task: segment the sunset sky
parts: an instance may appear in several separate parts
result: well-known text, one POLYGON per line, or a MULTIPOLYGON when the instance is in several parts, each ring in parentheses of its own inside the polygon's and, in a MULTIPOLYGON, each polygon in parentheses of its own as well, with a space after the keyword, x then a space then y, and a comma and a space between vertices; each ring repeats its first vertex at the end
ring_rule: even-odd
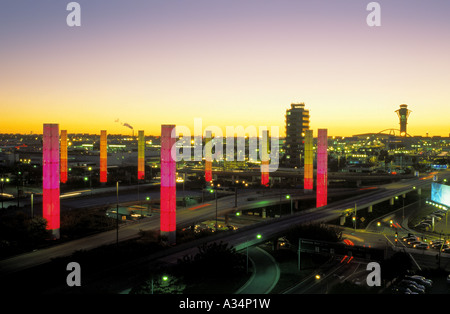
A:
POLYGON ((42 0, 0 0, 0 133, 42 133, 42 123, 58 123, 70 133, 99 133, 103 128, 111 134, 131 132, 121 123, 128 123, 136 130, 145 130, 146 135, 159 135, 161 124, 185 125, 193 129, 194 118, 202 118, 204 127, 209 125, 226 126, 278 126, 284 136, 285 113, 292 103, 304 102, 310 112, 312 129, 328 128, 328 135, 345 136, 399 127, 395 111, 402 104, 407 104, 411 112, 407 132, 412 135, 449 136, 450 129, 450 0, 401 0, 377 1, 381 6, 381 27, 369 27, 366 22, 368 0, 85 0, 76 1, 81 5, 81 27, 69 27, 66 23, 68 1, 42 0))

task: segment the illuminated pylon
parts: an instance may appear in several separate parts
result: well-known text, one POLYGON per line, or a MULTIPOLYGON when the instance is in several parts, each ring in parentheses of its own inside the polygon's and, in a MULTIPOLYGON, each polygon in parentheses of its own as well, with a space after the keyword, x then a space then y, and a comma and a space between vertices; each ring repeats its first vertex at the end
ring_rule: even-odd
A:
POLYGON ((262 133, 260 149, 261 169, 261 185, 264 186, 268 187, 269 185, 269 134, 268 130, 262 130, 262 133))
POLYGON ((317 156, 317 180, 316 203, 316 207, 321 207, 327 205, 327 170, 328 166, 327 153, 328 144, 327 139, 327 129, 318 129, 317 156))
POLYGON ((107 181, 107 135, 106 130, 102 130, 101 132, 100 139, 100 182, 102 183, 106 183, 107 181))
POLYGON ((304 169, 304 190, 312 191, 313 189, 313 180, 314 182, 313 175, 313 130, 305 130, 305 141, 304 146, 305 150, 304 169))
POLYGON ((138 134, 138 180, 143 180, 145 177, 145 140, 144 131, 139 129, 138 134))
POLYGON ((212 181, 212 134, 211 130, 206 130, 205 133, 205 181, 208 182, 212 181))
POLYGON ((60 235, 60 167, 59 130, 59 124, 44 124, 43 127, 43 212, 43 218, 47 220, 47 229, 51 230, 52 238, 55 239, 59 239, 60 235))
POLYGON ((161 125, 161 175, 160 200, 160 228, 161 236, 166 236, 169 243, 175 243, 176 237, 176 162, 172 157, 171 150, 174 146, 176 142, 176 138, 172 138, 172 133, 175 128, 175 125, 161 125))
POLYGON ((60 147, 60 163, 61 161, 60 170, 60 179, 61 183, 65 183, 67 182, 68 174, 67 169, 68 171, 68 160, 67 162, 68 157, 67 148, 67 130, 61 130, 60 147))

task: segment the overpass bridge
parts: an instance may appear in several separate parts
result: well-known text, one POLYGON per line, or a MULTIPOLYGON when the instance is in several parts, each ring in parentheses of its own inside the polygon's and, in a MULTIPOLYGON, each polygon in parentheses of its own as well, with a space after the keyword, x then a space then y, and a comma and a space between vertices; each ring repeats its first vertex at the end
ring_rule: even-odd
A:
MULTIPOLYGON (((303 210, 293 214, 267 220, 229 232, 217 234, 211 237, 201 239, 202 242, 209 242, 222 241, 230 244, 238 250, 276 238, 284 233, 295 225, 302 224, 327 222, 335 220, 342 216, 348 208, 354 208, 355 204, 360 208, 368 207, 388 199, 392 199, 406 193, 420 193, 421 189, 429 185, 433 182, 432 176, 413 178, 387 184, 363 194, 352 196, 342 200, 334 202, 322 207, 303 210)), ((4 275, 47 262, 52 258, 69 255, 78 250, 88 250, 99 246, 116 242, 116 233, 119 241, 123 241, 138 237, 139 231, 144 230, 154 230, 159 228, 159 219, 145 219, 141 222, 121 227, 118 233, 114 230, 73 241, 56 246, 24 254, 0 261, 0 274, 4 275)), ((189 224, 195 221, 203 221, 236 210, 234 195, 209 203, 203 207, 193 210, 189 208, 180 209, 179 214, 177 212, 177 225, 189 224)), ((147 265, 156 259, 160 262, 176 263, 179 258, 197 251, 198 243, 193 242, 161 252, 156 256, 149 256, 138 261, 147 265)), ((259 196, 255 193, 240 195, 238 205, 244 203, 247 208, 262 208, 261 200, 257 199, 250 201, 246 200, 250 196, 259 196)), ((272 199, 263 200, 276 204, 289 201, 276 195, 271 195, 272 199)), ((450 177, 450 171, 438 172, 441 179, 450 177)))
MULTIPOLYGON (((328 172, 328 180, 344 180, 350 182, 366 182, 395 181, 405 179, 413 178, 414 174, 382 174, 370 173, 348 172, 328 172)), ((213 169, 212 172, 214 180, 222 179, 232 181, 244 179, 254 181, 258 181, 261 175, 261 171, 257 169, 241 170, 223 170, 213 169)), ((303 182, 304 174, 303 169, 281 169, 270 173, 270 178, 276 181, 283 179, 294 179, 303 182)), ((204 175, 204 169, 200 168, 196 168, 184 167, 186 168, 177 170, 180 173, 204 175)), ((317 173, 315 169, 313 173, 317 173)))

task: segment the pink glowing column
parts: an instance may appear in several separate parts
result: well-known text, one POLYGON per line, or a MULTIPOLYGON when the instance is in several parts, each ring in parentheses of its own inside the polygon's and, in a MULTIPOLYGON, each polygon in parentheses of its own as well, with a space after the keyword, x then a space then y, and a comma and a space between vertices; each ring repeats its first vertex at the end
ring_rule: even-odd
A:
POLYGON ((138 135, 138 180, 143 180, 145 177, 145 139, 144 132, 143 130, 139 130, 138 135))
POLYGON ((107 181, 107 135, 106 130, 102 130, 101 132, 100 139, 100 182, 102 183, 106 183, 107 181))
POLYGON ((161 125, 161 176, 160 199, 160 227, 161 235, 167 237, 169 243, 175 243, 176 237, 176 163, 172 156, 171 151, 176 142, 176 138, 172 138, 171 134, 175 127, 175 125, 161 125))
POLYGON ((47 220, 47 229, 51 231, 52 237, 54 239, 59 239, 60 235, 60 158, 59 135, 59 124, 44 124, 43 129, 43 218, 47 220))
POLYGON ((319 207, 327 205, 327 169, 328 165, 327 160, 327 150, 328 146, 327 137, 327 129, 318 129, 317 156, 317 177, 316 206, 319 207))
POLYGON ((60 170, 60 179, 61 183, 66 183, 67 181, 68 175, 67 171, 68 167, 67 168, 68 164, 67 157, 68 159, 67 146, 67 130, 61 130, 60 149, 60 163, 61 161, 60 170))
POLYGON ((305 140, 304 145, 305 149, 304 170, 304 189, 308 192, 313 190, 313 130, 306 130, 305 133, 305 140))
POLYGON ((212 179, 212 144, 211 142, 212 138, 212 134, 210 130, 206 130, 205 143, 205 180, 208 184, 212 179))
POLYGON ((262 145, 260 146, 261 152, 260 157, 261 155, 261 185, 264 186, 268 187, 269 185, 269 135, 268 130, 263 130, 262 132, 262 136, 261 141, 263 141, 262 145))

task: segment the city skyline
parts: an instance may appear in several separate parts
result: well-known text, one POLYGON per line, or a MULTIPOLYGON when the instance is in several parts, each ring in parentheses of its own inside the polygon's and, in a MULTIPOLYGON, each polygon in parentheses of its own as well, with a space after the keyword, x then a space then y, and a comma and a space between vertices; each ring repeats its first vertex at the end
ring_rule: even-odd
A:
POLYGON ((66 23, 66 2, 56 3, 45 0, 38 3, 15 2, 2 5, 0 12, 0 39, 4 44, 0 60, 3 82, 0 92, 0 133, 42 133, 43 123, 57 123, 70 134, 81 133, 100 134, 100 130, 107 130, 109 134, 131 134, 130 125, 137 136, 137 130, 144 130, 146 135, 159 135, 161 124, 185 125, 193 131, 194 118, 202 117, 204 127, 209 125, 226 126, 279 126, 280 136, 285 136, 285 113, 291 103, 303 103, 310 112, 310 129, 328 128, 328 136, 346 136, 400 128, 395 111, 403 103, 412 111, 408 125, 410 135, 449 136, 448 119, 450 113, 448 83, 450 43, 446 40, 450 32, 450 22, 447 17, 450 5, 447 1, 435 1, 432 5, 417 1, 377 1, 381 6, 381 27, 369 27, 366 22, 368 1, 245 1, 210 2, 197 0, 188 3, 180 1, 163 2, 149 1, 107 2, 77 1, 81 7, 81 27, 69 27, 66 23))

